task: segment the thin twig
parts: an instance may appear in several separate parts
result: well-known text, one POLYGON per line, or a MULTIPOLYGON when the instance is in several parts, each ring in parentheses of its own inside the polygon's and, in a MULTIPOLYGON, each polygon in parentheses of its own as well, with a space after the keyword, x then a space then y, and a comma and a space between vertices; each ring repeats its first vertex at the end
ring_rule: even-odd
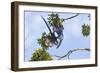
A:
POLYGON ((62 19, 64 20, 68 20, 73 18, 79 15, 79 13, 77 13, 77 14, 68 18, 62 19))
POLYGON ((68 57, 68 59, 71 57, 69 57, 73 52, 78 51, 86 51, 90 52, 90 49, 86 48, 84 49, 75 49, 68 51, 68 53, 62 56, 52 55, 59 58, 57 59, 60 60, 63 58, 68 57))

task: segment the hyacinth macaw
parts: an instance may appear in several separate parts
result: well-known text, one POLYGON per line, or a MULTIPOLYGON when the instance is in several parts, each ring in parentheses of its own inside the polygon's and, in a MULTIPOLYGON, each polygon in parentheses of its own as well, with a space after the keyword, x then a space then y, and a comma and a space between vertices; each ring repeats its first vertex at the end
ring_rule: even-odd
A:
POLYGON ((50 27, 44 18, 41 16, 46 25, 49 30, 50 34, 51 38, 50 36, 51 40, 51 43, 53 43, 58 46, 56 47, 59 48, 59 46, 60 46, 63 39, 63 28, 64 30, 63 26, 55 27, 53 27, 53 33, 50 27), (56 34, 58 35, 55 35, 56 34))

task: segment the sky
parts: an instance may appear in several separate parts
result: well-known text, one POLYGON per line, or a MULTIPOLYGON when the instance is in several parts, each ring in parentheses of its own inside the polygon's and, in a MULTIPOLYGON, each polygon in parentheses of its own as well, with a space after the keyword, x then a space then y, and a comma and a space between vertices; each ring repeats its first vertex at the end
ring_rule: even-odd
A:
MULTIPOLYGON (((56 46, 54 46, 51 48, 49 48, 48 53, 49 51, 50 55, 55 55, 62 56, 64 55, 70 50, 78 48, 90 48, 90 36, 86 37, 83 36, 81 32, 82 26, 82 25, 86 24, 90 25, 89 14, 80 13, 77 17, 71 19, 64 22, 63 24, 64 28, 63 32, 64 36, 64 38, 59 48, 56 48, 56 46)), ((50 12, 41 12, 37 11, 39 12, 35 11, 24 11, 24 27, 25 25, 24 31, 25 29, 24 34, 24 46, 25 44, 24 49, 24 61, 29 61, 31 59, 32 55, 35 51, 36 49, 42 47, 37 43, 37 39, 41 37, 42 33, 44 32, 48 33, 49 31, 46 25, 41 17, 42 16, 44 17, 47 22, 48 14, 52 13, 50 12)), ((79 51, 75 52, 70 55, 70 59, 86 59, 90 58, 90 52, 84 51, 79 51)), ((67 18, 76 14, 76 13, 60 12, 53 12, 59 14, 60 18, 67 18)), ((64 60, 68 60, 66 56, 65 58, 61 59, 64 60)), ((55 57, 51 57, 55 60, 58 58, 55 57)))

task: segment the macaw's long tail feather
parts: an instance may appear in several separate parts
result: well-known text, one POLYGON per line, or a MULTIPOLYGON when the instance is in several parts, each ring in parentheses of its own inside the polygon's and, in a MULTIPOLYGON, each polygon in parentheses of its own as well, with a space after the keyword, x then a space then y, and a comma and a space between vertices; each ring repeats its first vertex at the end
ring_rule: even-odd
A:
POLYGON ((46 25, 49 30, 51 35, 52 35, 52 32, 48 24, 45 19, 41 16, 46 25))

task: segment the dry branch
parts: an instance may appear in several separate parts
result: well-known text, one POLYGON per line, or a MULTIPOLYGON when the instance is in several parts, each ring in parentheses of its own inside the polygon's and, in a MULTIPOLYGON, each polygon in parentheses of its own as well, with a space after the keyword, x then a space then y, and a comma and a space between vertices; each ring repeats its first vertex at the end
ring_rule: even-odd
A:
POLYGON ((79 49, 75 49, 68 51, 69 52, 62 56, 53 55, 56 57, 58 57, 58 60, 60 60, 66 57, 68 57, 69 60, 71 54, 76 51, 86 51, 90 52, 90 49, 86 48, 85 49, 81 49, 77 48, 79 49))
POLYGON ((73 18, 79 15, 79 13, 77 13, 77 14, 68 18, 62 20, 68 20, 73 18))

